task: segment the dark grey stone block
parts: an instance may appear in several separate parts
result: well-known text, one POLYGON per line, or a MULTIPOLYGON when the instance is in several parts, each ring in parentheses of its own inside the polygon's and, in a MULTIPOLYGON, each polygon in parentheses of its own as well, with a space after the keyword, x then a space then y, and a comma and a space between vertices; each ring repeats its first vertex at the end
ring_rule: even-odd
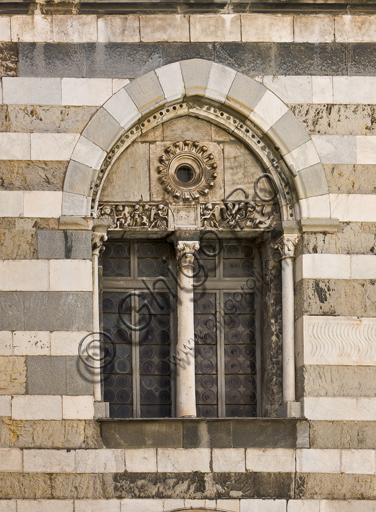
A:
POLYGON ((87 77, 120 78, 135 78, 159 67, 163 64, 162 59, 162 51, 160 45, 150 43, 133 44, 125 43, 85 43, 86 55, 87 77))
POLYGON ((212 419, 196 418, 198 419, 134 420, 104 420, 101 424, 101 433, 104 444, 108 448, 166 447, 179 448, 244 448, 248 447, 263 448, 295 448, 297 443, 297 423, 303 424, 305 420, 285 419, 269 419, 265 418, 239 419, 234 418, 212 419))
POLYGON ((67 394, 66 387, 66 368, 65 357, 45 356, 27 356, 26 367, 27 365, 27 394, 36 395, 62 395, 67 394))
POLYGON ((64 331, 77 330, 92 330, 92 294, 89 292, 24 292, 24 330, 45 330, 50 331, 60 330, 64 331))
POLYGON ((234 69, 239 72, 249 75, 274 75, 274 54, 273 43, 217 43, 215 46, 215 62, 219 63, 234 69))
POLYGON ((85 49, 85 44, 63 43, 19 43, 19 76, 38 77, 86 77, 85 49))
POLYGON ((66 366, 67 388, 67 395, 89 395, 93 393, 93 378, 92 369, 90 366, 86 366, 80 357, 75 357, 66 357, 66 366))
POLYGON ((376 72, 376 43, 354 43, 348 45, 349 63, 349 68, 348 75, 375 76, 376 72))
POLYGON ((213 61, 215 60, 214 46, 213 43, 164 43, 160 45, 162 50, 163 65, 183 60, 198 58, 213 61))
POLYGON ((38 258, 45 259, 92 259, 91 236, 91 232, 83 231, 51 230, 38 230, 37 233, 38 258))
POLYGON ((275 75, 318 75, 322 76, 331 75, 347 75, 347 49, 346 44, 340 43, 322 43, 318 44, 308 43, 279 43, 275 45, 275 75))
POLYGON ((0 45, 0 76, 17 76, 18 58, 18 44, 11 42, 2 42, 0 45))
POLYGON ((22 292, 0 292, 0 330, 24 330, 24 319, 23 300, 23 296, 22 292))
POLYGON ((289 420, 265 419, 260 418, 247 421, 238 420, 233 422, 233 448, 251 447, 264 448, 292 448, 296 447, 297 432, 296 428, 297 420, 287 419, 289 420))
POLYGON ((118 448, 167 447, 180 448, 183 446, 183 432, 181 420, 156 420, 114 421, 104 421, 101 425, 101 434, 105 446, 109 448, 115 447, 118 448))
POLYGON ((207 421, 203 420, 199 421, 195 420, 185 420, 183 423, 183 448, 229 448, 233 447, 232 436, 232 423, 230 420, 226 421, 221 420, 217 421, 207 421))

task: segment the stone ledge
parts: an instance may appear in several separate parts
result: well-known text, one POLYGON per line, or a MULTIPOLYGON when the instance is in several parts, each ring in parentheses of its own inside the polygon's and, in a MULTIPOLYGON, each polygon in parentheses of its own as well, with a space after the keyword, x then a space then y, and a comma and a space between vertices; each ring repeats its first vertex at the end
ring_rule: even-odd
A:
POLYGON ((243 418, 232 419, 226 418, 220 419, 216 418, 210 419, 177 419, 138 419, 122 420, 110 419, 100 420, 103 443, 108 448, 244 448, 248 447, 263 448, 294 448, 301 445, 300 439, 304 429, 300 428, 302 424, 309 426, 307 421, 294 419, 267 419, 257 418, 253 419, 243 418))

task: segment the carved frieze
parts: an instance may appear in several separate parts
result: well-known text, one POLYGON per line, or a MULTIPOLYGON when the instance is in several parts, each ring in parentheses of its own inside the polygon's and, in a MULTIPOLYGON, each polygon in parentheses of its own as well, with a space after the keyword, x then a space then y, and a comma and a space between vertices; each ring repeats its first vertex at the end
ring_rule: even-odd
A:
POLYGON ((164 190, 176 200, 190 201, 199 199, 200 195, 205 196, 214 187, 214 183, 217 177, 217 165, 213 154, 209 152, 208 147, 196 141, 186 141, 177 142, 167 147, 159 158, 159 165, 157 169, 159 183, 163 186, 164 190))
POLYGON ((266 203, 258 203, 254 201, 238 202, 231 202, 225 201, 221 203, 207 203, 200 206, 201 227, 213 229, 266 229, 275 223, 276 217, 275 205, 266 203))
POLYGON ((163 204, 151 204, 140 201, 136 204, 111 204, 109 203, 101 204, 98 209, 98 218, 111 219, 112 223, 109 230, 125 230, 131 228, 164 230, 168 229, 168 208, 163 204))
MULTIPOLYGON (((229 202, 225 201, 219 203, 204 203, 199 206, 200 218, 196 228, 207 229, 232 230, 257 229, 269 229, 275 224, 278 218, 278 212, 275 205, 258 203, 253 201, 242 202, 238 201, 229 202)), ((137 204, 126 203, 122 204, 116 203, 104 203, 99 205, 98 209, 97 218, 111 220, 110 230, 144 229, 149 230, 171 230, 176 229, 177 213, 175 209, 160 203, 146 203, 140 200, 137 204)), ((179 229, 192 229, 196 223, 188 222, 186 226, 178 223, 179 229)))

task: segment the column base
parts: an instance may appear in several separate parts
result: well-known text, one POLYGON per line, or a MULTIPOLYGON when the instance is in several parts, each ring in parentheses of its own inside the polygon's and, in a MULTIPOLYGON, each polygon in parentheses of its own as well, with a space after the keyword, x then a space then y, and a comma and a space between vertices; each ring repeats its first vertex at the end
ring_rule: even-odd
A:
POLYGON ((109 410, 109 403, 107 402, 99 401, 95 401, 94 404, 94 419, 106 419, 110 417, 109 410))
POLYGON ((301 418, 302 416, 302 406, 301 402, 291 401, 287 401, 289 402, 284 402, 278 409, 278 417, 281 418, 301 418))

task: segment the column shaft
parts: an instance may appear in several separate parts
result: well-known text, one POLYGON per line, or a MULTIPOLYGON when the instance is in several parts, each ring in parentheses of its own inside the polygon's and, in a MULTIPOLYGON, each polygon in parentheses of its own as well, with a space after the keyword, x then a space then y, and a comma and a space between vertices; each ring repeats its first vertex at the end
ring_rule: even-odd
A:
POLYGON ((176 354, 177 358, 176 377, 176 413, 177 417, 196 417, 195 374, 195 351, 194 332, 193 273, 194 251, 198 249, 198 242, 178 242, 176 246, 178 259, 180 287, 178 285, 177 318, 178 326, 177 335, 176 354))

